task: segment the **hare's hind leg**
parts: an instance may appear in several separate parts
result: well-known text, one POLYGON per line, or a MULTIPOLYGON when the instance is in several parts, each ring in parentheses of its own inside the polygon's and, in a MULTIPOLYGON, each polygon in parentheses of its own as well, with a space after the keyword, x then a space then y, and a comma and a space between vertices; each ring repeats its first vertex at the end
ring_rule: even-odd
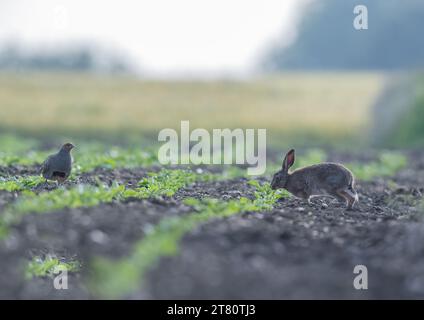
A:
POLYGON ((310 205, 312 204, 311 201, 311 195, 308 193, 304 191, 299 191, 301 192, 292 192, 292 194, 298 198, 299 198, 305 201, 310 205))

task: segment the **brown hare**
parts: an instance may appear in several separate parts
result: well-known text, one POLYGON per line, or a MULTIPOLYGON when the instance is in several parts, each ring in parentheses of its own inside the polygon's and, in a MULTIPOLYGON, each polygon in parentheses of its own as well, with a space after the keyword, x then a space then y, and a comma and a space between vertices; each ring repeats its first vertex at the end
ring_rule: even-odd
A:
POLYGON ((348 209, 352 209, 355 204, 358 200, 358 195, 354 188, 355 181, 352 172, 342 165, 337 163, 322 163, 297 169, 291 173, 287 172, 294 163, 295 159, 295 152, 292 148, 286 155, 283 162, 281 170, 276 173, 273 177, 271 184, 273 190, 281 188, 285 189, 295 196, 306 200, 310 201, 311 196, 329 195, 346 204, 348 209))

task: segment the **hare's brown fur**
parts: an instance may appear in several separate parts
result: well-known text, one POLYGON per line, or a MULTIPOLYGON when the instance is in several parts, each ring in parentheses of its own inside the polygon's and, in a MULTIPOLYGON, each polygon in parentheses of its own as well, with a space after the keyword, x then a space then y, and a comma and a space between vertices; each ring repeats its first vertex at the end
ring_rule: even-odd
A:
POLYGON ((309 201, 312 196, 327 195, 331 196, 342 202, 346 203, 348 208, 352 208, 358 198, 357 194, 354 188, 355 182, 352 172, 342 165, 337 163, 323 163, 301 168, 289 173, 288 170, 294 163, 294 150, 290 150, 286 155, 283 162, 282 169, 275 174, 271 183, 272 189, 284 188, 294 195, 309 201))
POLYGON ((327 195, 332 196, 339 200, 348 204, 348 207, 352 207, 355 202, 354 177, 350 170, 338 163, 322 163, 298 169, 289 174, 288 177, 285 189, 296 196, 304 199, 309 200, 311 196, 322 195, 327 195), (347 189, 348 188, 352 189, 350 193, 347 189))

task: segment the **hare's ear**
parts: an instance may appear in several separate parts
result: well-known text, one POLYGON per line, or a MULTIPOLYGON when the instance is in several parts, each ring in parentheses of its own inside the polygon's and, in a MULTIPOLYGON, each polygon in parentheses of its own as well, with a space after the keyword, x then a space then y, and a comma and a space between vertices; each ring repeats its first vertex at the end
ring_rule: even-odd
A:
POLYGON ((289 168, 294 164, 295 158, 295 150, 293 149, 291 149, 286 155, 283 161, 282 167, 283 171, 288 171, 289 168))

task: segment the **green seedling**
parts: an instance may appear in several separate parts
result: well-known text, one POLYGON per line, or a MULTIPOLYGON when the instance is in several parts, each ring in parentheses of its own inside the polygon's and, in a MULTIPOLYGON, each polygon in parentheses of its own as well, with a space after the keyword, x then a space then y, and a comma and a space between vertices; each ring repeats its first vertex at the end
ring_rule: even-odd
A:
POLYGON ((134 148, 126 149, 115 147, 113 147, 108 150, 100 150, 97 146, 93 149, 83 150, 79 152, 75 152, 75 158, 74 173, 77 174, 88 172, 100 167, 109 169, 122 168, 147 167, 158 164, 156 153, 151 150, 143 150, 134 148))
POLYGON ((25 153, 10 153, 0 152, 0 166, 5 166, 18 165, 27 166, 38 165, 42 163, 46 158, 49 154, 49 152, 41 151, 30 151, 25 153))
POLYGON ((24 177, 0 178, 0 190, 10 192, 17 192, 25 190, 31 190, 41 184, 45 182, 45 179, 40 176, 26 176, 24 177))
POLYGON ((108 203, 121 198, 125 190, 125 186, 121 185, 116 185, 110 188, 102 187, 104 186, 95 187, 84 185, 80 185, 77 187, 69 189, 59 188, 49 192, 44 192, 37 194, 31 191, 23 190, 17 201, 8 206, 0 217, 0 238, 7 235, 8 226, 19 223, 21 219, 25 214, 32 213, 47 213, 65 208, 90 207, 96 206, 102 203, 108 203))
POLYGON ((175 255, 178 253, 182 237, 200 225, 214 219, 225 218, 243 212, 253 212, 271 209, 280 196, 274 194, 273 190, 270 189, 269 184, 260 185, 257 181, 251 184, 258 188, 255 194, 255 200, 244 198, 224 202, 218 199, 208 199, 200 200, 192 198, 185 199, 184 203, 192 207, 195 212, 186 216, 164 218, 142 239, 136 243, 130 256, 120 260, 112 260, 105 258, 95 258, 91 263, 93 277, 89 279, 89 287, 95 296, 106 298, 120 298, 130 293, 143 284, 145 275, 162 257, 175 255))
POLYGON ((33 187, 44 181, 41 177, 29 177, 11 180, 0 181, 0 190, 15 191, 21 191, 21 193, 16 201, 9 205, 0 217, 0 238, 6 235, 10 225, 17 224, 25 214, 34 213, 47 213, 66 208, 89 207, 97 206, 102 203, 109 203, 115 200, 124 200, 130 198, 136 198, 145 199, 158 196, 165 196, 169 197, 173 195, 180 189, 188 185, 197 181, 211 181, 217 177, 209 173, 197 173, 187 170, 175 170, 163 169, 158 172, 150 173, 149 176, 141 181, 136 189, 128 189, 123 185, 116 184, 111 187, 105 187, 99 182, 97 187, 86 185, 79 185, 70 189, 60 188, 47 192, 36 193, 31 191, 33 187))
POLYGON ((258 210, 271 210, 275 204, 280 198, 285 197, 289 197, 291 196, 289 192, 283 189, 273 190, 270 185, 270 183, 265 183, 261 184, 256 180, 249 180, 249 184, 255 187, 256 191, 255 192, 255 198, 254 203, 258 210))
POLYGON ((357 179, 367 181, 371 180, 377 177, 389 177, 394 175, 400 170, 406 166, 407 162, 407 158, 403 155, 398 153, 392 152, 383 152, 379 157, 379 161, 372 162, 365 164, 360 164, 356 163, 348 164, 347 166, 354 174, 357 179))
MULTIPOLYGON (((120 168, 147 167, 158 164, 156 150, 152 148, 132 148, 110 147, 96 143, 83 143, 77 145, 77 148, 74 153, 74 161, 73 175, 88 172, 100 167, 111 169, 120 168)), ((58 150, 36 151, 32 151, 36 146, 33 142, 29 143, 24 140, 20 144, 21 139, 15 138, 11 136, 2 140, 2 136, 0 136, 0 147, 5 144, 5 148, 0 148, 0 166, 20 165, 27 166, 40 165, 49 155, 54 153, 58 150), (13 147, 15 143, 17 147, 13 147)))
POLYGON ((65 270, 70 273, 75 273, 79 271, 81 267, 80 262, 74 260, 70 261, 64 261, 52 256, 48 255, 43 258, 38 256, 34 257, 31 261, 29 261, 25 269, 25 278, 29 280, 35 277, 48 277, 52 278, 60 272, 65 270))
POLYGON ((207 173, 200 174, 187 170, 175 170, 163 169, 156 173, 150 173, 148 177, 143 179, 138 185, 136 189, 125 190, 124 197, 132 197, 145 199, 156 196, 164 196, 171 197, 179 190, 184 187, 197 181, 210 181, 215 179, 214 175, 207 173))

